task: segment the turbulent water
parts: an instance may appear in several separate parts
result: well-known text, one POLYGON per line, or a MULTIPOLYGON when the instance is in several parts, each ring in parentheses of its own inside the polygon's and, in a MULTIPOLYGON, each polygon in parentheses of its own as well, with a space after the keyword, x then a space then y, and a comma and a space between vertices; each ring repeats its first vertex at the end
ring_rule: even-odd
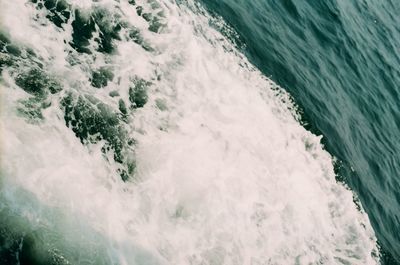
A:
POLYGON ((400 1, 392 0, 359 0, 299 1, 290 0, 264 1, 204 0, 211 11, 220 15, 233 27, 240 37, 236 39, 249 59, 265 74, 289 91, 301 107, 303 124, 316 134, 324 134, 323 142, 327 150, 338 159, 335 166, 339 179, 346 182, 358 196, 371 221, 387 264, 400 263, 400 184, 399 179, 400 151, 400 142, 398 138, 400 127, 399 87, 400 81, 400 1))
POLYGON ((356 195, 336 178, 334 167, 335 159, 321 146, 322 137, 313 134, 301 125, 301 118, 290 96, 255 67, 243 53, 239 35, 221 19, 208 13, 201 3, 193 1, 117 0, 20 0, 0 1, 1 141, 0 204, 0 264, 295 264, 378 264, 381 256, 374 230, 356 195))

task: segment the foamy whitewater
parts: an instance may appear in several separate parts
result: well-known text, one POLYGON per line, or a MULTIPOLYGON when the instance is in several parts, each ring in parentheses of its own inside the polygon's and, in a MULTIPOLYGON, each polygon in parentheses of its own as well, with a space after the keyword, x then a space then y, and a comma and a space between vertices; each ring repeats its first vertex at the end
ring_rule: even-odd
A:
POLYGON ((38 263, 50 260, 56 264, 377 264, 379 257, 375 237, 367 216, 353 200, 353 193, 335 180, 333 159, 320 144, 321 137, 306 131, 298 122, 296 110, 287 94, 254 68, 220 31, 230 32, 223 22, 208 15, 195 1, 153 1, 73 0, 67 1, 71 16, 58 26, 51 20, 52 8, 44 7, 41 1, 2 0, 0 5, 1 19, 0 29, 20 51, 3 69, 1 76, 1 224, 17 243, 16 260, 22 260, 19 253, 26 252, 38 263), (53 86, 54 91, 41 94, 24 89, 24 80, 32 85, 24 76, 34 66, 58 84, 53 86), (73 23, 79 17, 88 19, 100 10, 104 16, 97 15, 94 35, 80 47, 73 23), (113 121, 113 127, 92 128, 89 136, 79 129, 86 120, 77 116, 90 111, 113 121), (111 37, 111 44, 95 40, 115 23, 120 23, 119 37, 111 37), (145 87, 144 105, 130 91, 132 84, 145 87), (38 105, 33 107, 25 102, 34 96, 38 105), (77 112, 77 106, 85 106, 90 110, 77 112), (116 134, 119 142, 113 143, 116 134))

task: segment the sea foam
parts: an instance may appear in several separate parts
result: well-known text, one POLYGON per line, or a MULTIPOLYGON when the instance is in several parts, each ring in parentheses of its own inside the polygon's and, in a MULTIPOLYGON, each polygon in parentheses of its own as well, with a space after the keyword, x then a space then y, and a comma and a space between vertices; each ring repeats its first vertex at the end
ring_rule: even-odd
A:
POLYGON ((321 138, 305 130, 298 121, 295 107, 288 94, 254 68, 233 44, 209 23, 213 20, 224 26, 223 22, 208 15, 199 4, 187 1, 178 4, 173 1, 69 1, 60 27, 54 23, 54 16, 62 14, 46 6, 53 1, 31 1, 1 1, 1 30, 23 51, 17 65, 3 66, 1 85, 1 128, 2 150, 0 210, 3 216, 1 226, 16 235, 6 240, 20 242, 21 246, 15 255, 38 262, 52 260, 57 264, 359 264, 377 264, 376 240, 367 216, 353 201, 353 193, 335 180, 333 160, 320 143, 321 138), (61 87, 61 91, 33 93, 20 81, 33 64, 61 87), (90 38, 74 37, 74 23, 79 17, 94 25, 90 38), (146 84, 144 104, 137 104, 138 94, 133 93, 138 83, 146 84), (34 98, 37 103, 36 115, 28 115, 26 100, 34 98), (104 129, 93 127, 103 120, 114 122, 104 129), (93 120, 76 117, 85 113, 100 118, 93 120), (122 101, 126 105, 125 114, 121 107, 122 101), (99 69, 113 73, 103 75, 99 69))

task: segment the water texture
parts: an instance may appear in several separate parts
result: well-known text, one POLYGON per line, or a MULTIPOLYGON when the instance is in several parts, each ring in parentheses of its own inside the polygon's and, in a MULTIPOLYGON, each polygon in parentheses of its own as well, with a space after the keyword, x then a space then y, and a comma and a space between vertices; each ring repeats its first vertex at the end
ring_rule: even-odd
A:
POLYGON ((249 1, 240 1, 226 0, 218 1, 204 0, 210 10, 223 17, 239 35, 237 42, 248 57, 262 72, 287 90, 301 107, 306 128, 317 134, 322 134, 325 148, 340 161, 336 169, 342 179, 356 192, 370 219, 380 243, 390 264, 400 260, 400 145, 399 137, 400 121, 399 87, 400 81, 400 2, 391 0, 385 1, 364 0, 360 1, 337 0, 333 1, 297 1, 293 0, 249 1))
MULTIPOLYGON (((311 25, 300 26, 306 11, 331 7, 305 5, 302 9, 291 2, 257 3, 209 2, 157 0, 20 0, 10 1, 0 0, 0 11, 1 164, 0 173, 0 264, 194 264, 375 264, 393 261, 396 256, 396 235, 385 222, 396 218, 398 203, 384 204, 383 198, 395 198, 394 184, 385 184, 386 190, 373 181, 378 176, 369 173, 371 163, 363 152, 385 150, 397 142, 378 147, 369 145, 374 133, 356 124, 377 125, 361 118, 370 107, 358 111, 353 100, 369 100, 367 86, 361 85, 357 93, 339 73, 351 75, 355 64, 340 67, 340 59, 325 70, 322 61, 314 60, 314 68, 306 63, 318 53, 318 48, 288 52, 298 45, 307 45, 306 38, 321 40, 321 54, 334 56, 338 45, 328 44, 339 39, 332 36, 341 34, 339 30, 321 30, 318 23, 307 33, 311 25), (289 22, 299 29, 293 34, 303 41, 286 41, 274 32, 269 40, 264 30, 274 26, 273 16, 266 13, 271 4, 273 9, 283 8, 275 26, 281 34, 293 35, 282 27, 289 22), (330 73, 348 85, 342 95, 338 91, 343 87, 337 83, 330 95, 322 85, 329 82, 330 73), (309 74, 321 83, 316 88, 311 81, 300 84, 309 74), (323 111, 335 105, 335 117, 323 111), (361 165, 352 160, 351 154, 358 155, 361 165), (387 215, 377 217, 373 209, 387 215), (352 127, 343 132, 347 121, 352 127), (298 63, 295 54, 304 60, 298 63), (279 53, 279 46, 286 54, 279 53)), ((395 104, 387 102, 378 106, 394 117, 395 104)), ((378 159, 384 159, 382 154, 375 158, 376 171, 383 168, 378 159)), ((348 19, 356 19, 360 11, 355 9, 348 19)), ((375 89, 382 98, 389 89, 375 89)), ((340 15, 327 12, 338 23, 340 15)), ((381 79, 371 76, 368 85, 381 79)), ((379 120, 383 124, 390 119, 383 115, 379 120)), ((342 56, 350 61, 348 54, 342 48, 342 56)), ((350 13, 352 5, 342 7, 350 13)))

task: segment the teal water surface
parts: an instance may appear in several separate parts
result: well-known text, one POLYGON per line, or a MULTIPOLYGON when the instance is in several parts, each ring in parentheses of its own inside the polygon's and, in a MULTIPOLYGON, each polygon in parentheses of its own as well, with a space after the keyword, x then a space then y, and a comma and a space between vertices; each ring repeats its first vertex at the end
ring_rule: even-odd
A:
POLYGON ((400 2, 396 0, 135 0, 0 0, 0 231, 0 265, 141 264, 377 264, 379 254, 383 264, 400 264, 400 218, 399 142, 400 114, 398 85, 400 81, 400 2), (292 116, 293 106, 284 92, 254 69, 253 65, 289 92, 299 107, 302 125, 312 133, 305 131, 292 116), (322 135, 322 142, 328 152, 334 156, 335 175, 332 169, 331 156, 321 148, 315 135, 322 135), (335 177, 354 191, 354 205, 351 192, 335 181, 335 177), (360 205, 368 214, 370 221, 356 209, 360 205), (375 249, 377 237, 380 250, 375 249))
POLYGON ((399 90, 400 76, 400 1, 392 0, 333 0, 325 1, 269 0, 242 1, 234 0, 203 0, 205 4, 211 12, 220 16, 238 32, 239 36, 237 41, 251 61, 266 75, 290 92, 301 109, 305 127, 315 133, 323 135, 323 143, 328 151, 338 159, 336 167, 338 179, 344 181, 355 192, 368 215, 373 226, 381 248, 382 262, 388 264, 397 264, 400 260, 400 144, 399 136, 400 124, 399 90))

